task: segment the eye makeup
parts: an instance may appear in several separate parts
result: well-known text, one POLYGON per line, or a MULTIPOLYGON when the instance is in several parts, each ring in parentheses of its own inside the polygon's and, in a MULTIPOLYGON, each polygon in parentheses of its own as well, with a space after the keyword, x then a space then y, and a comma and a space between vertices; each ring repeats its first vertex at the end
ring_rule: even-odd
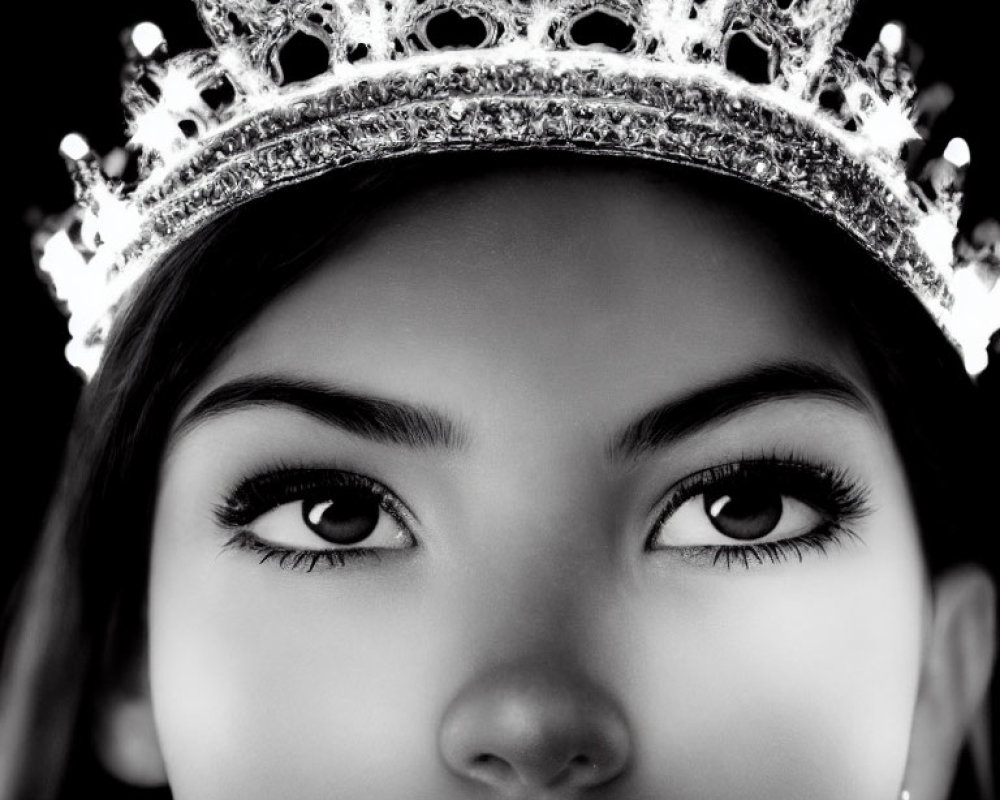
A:
POLYGON ((810 553, 825 554, 831 546, 859 538, 853 526, 873 511, 869 488, 843 468, 812 460, 792 452, 781 453, 773 451, 750 455, 745 453, 737 460, 711 467, 688 476, 670 488, 665 498, 660 501, 655 523, 646 543, 646 549, 652 551, 672 551, 686 562, 700 566, 747 569, 793 560, 802 561, 810 553), (735 543, 676 546, 659 544, 657 540, 665 525, 681 505, 691 499, 709 493, 750 491, 763 489, 775 494, 792 497, 806 504, 823 517, 813 529, 796 536, 768 541, 735 543))
MULTIPOLYGON (((385 551, 407 549, 418 546, 411 529, 418 519, 389 488, 372 478, 356 473, 338 469, 309 467, 281 462, 261 469, 242 479, 214 510, 215 519, 222 529, 234 531, 223 547, 247 551, 259 557, 259 564, 272 563, 283 568, 311 572, 317 569, 342 567, 362 561, 379 561, 385 551), (262 516, 286 504, 298 503, 305 508, 344 493, 365 497, 376 503, 379 510, 391 519, 396 528, 392 547, 353 546, 329 546, 330 542, 313 532, 303 535, 315 537, 317 548, 296 547, 267 540, 254 530, 254 525, 262 516)), ((304 531, 309 531, 304 518, 300 523, 304 531)))
MULTIPOLYGON (((671 552, 694 566, 750 569, 793 560, 802 561, 811 553, 825 554, 830 547, 858 537, 852 526, 872 512, 869 489, 846 470, 790 452, 743 453, 738 459, 697 471, 674 484, 654 506, 655 521, 644 545, 647 553, 671 552), (822 518, 812 529, 788 538, 745 541, 733 538, 734 544, 673 545, 660 541, 665 525, 683 504, 708 492, 752 493, 756 491, 797 499, 822 518)), ((223 546, 257 555, 260 564, 271 563, 282 568, 306 571, 342 567, 366 561, 378 562, 387 551, 408 549, 418 546, 412 530, 418 518, 391 489, 370 477, 346 470, 276 463, 242 478, 214 510, 216 520, 222 528, 233 532, 223 546), (332 546, 315 532, 304 534, 315 538, 317 548, 293 546, 268 540, 255 531, 255 523, 264 515, 284 505, 298 502, 304 507, 326 501, 344 491, 370 499, 397 527, 392 546, 372 547, 360 540, 357 546, 332 546)))

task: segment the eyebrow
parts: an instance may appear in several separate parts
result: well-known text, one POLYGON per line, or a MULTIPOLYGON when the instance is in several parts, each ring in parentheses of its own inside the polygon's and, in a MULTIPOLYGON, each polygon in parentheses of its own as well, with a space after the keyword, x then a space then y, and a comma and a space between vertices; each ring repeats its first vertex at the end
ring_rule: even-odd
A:
POLYGON ((214 417, 249 408, 278 406, 290 407, 352 434, 380 443, 400 445, 416 449, 459 449, 465 446, 468 437, 457 424, 433 410, 399 401, 353 393, 340 388, 309 381, 269 375, 242 378, 225 384, 213 390, 197 403, 179 422, 174 431, 175 441, 196 425, 214 417))
POLYGON ((697 390, 679 399, 657 406, 624 428, 610 443, 607 452, 609 460, 616 461, 635 459, 756 406, 776 400, 792 398, 820 398, 838 403, 857 411, 877 417, 869 400, 855 384, 840 374, 817 364, 782 361, 758 366, 738 375, 697 390))

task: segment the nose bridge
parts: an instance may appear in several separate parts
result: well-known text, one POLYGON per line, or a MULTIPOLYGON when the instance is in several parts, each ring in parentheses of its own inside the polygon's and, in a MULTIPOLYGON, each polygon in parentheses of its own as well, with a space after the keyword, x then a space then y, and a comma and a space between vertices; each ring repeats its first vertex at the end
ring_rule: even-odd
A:
POLYGON ((576 661, 588 648, 588 643, 594 634, 588 627, 584 600, 571 591, 567 581, 552 581, 547 587, 535 582, 531 588, 519 589, 516 585, 500 595, 494 595, 485 609, 485 623, 478 628, 483 634, 478 649, 484 663, 493 663, 524 659, 544 661, 576 661))
POLYGON ((449 606, 460 609, 462 651, 466 657, 456 694, 448 702, 439 727, 439 754, 452 773, 481 787, 492 787, 492 796, 569 798, 622 777, 631 758, 631 736, 625 711, 602 664, 600 653, 615 644, 606 609, 617 589, 622 543, 615 524, 614 504, 586 463, 537 445, 518 448, 527 458, 503 460, 521 467, 477 476, 476 484, 485 489, 477 498, 466 549, 450 583, 449 606))
POLYGON ((615 497, 596 435, 584 436, 575 430, 579 426, 564 424, 566 431, 523 430, 509 436, 509 441, 492 446, 492 459, 474 465, 466 474, 472 491, 470 498, 478 513, 476 538, 494 552, 506 542, 516 543, 538 558, 556 553, 564 561, 601 551, 606 554, 610 536, 614 533, 615 497))
POLYGON ((475 555, 459 567, 452 601, 462 612, 465 634, 476 637, 475 650, 494 663, 497 658, 567 656, 585 646, 597 632, 591 629, 595 616, 593 608, 612 587, 617 566, 614 538, 608 534, 608 521, 592 505, 535 497, 526 502, 512 505, 481 523, 489 528, 488 536, 476 535, 475 555))

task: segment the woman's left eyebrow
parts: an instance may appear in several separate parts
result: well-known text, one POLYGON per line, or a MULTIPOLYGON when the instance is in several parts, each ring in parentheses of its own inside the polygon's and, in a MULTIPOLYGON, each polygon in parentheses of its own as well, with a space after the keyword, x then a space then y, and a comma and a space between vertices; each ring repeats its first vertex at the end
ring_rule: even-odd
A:
POLYGON ((626 426, 607 446, 607 457, 613 461, 630 460, 676 442, 738 413, 759 405, 784 399, 809 397, 828 400, 879 419, 871 402, 862 390, 845 376, 821 365, 805 362, 781 361, 760 365, 740 374, 700 388, 680 398, 657 406, 626 426))
POLYGON ((402 445, 416 449, 431 448, 460 449, 467 444, 467 435, 459 425, 432 409, 395 400, 353 393, 343 389, 300 379, 273 375, 254 375, 232 381, 212 390, 184 415, 174 429, 171 438, 175 441, 197 424, 215 416, 251 407, 282 406, 293 408, 352 434, 381 443, 402 445))

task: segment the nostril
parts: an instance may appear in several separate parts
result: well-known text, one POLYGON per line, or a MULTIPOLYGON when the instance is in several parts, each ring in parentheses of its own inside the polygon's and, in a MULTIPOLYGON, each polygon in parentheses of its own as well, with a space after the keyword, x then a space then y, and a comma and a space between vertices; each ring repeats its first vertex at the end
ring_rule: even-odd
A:
POLYGON ((515 768, 506 760, 498 756, 488 753, 479 753, 469 761, 469 773, 483 782, 493 785, 509 785, 517 776, 515 768))
POLYGON ((563 787, 582 788, 597 785, 606 781, 609 777, 613 777, 613 772, 602 774, 606 772, 601 766, 598 759, 589 756, 585 754, 579 754, 567 760, 561 770, 552 777, 549 785, 553 787, 563 787))
POLYGON ((595 773, 600 771, 600 765, 592 758, 582 753, 567 760, 561 769, 553 769, 551 776, 547 779, 530 774, 524 774, 513 764, 504 758, 490 753, 479 753, 469 760, 469 776, 489 785, 505 787, 526 783, 531 785, 541 778, 541 783, 552 787, 559 786, 583 787, 590 784, 590 780, 595 773))

